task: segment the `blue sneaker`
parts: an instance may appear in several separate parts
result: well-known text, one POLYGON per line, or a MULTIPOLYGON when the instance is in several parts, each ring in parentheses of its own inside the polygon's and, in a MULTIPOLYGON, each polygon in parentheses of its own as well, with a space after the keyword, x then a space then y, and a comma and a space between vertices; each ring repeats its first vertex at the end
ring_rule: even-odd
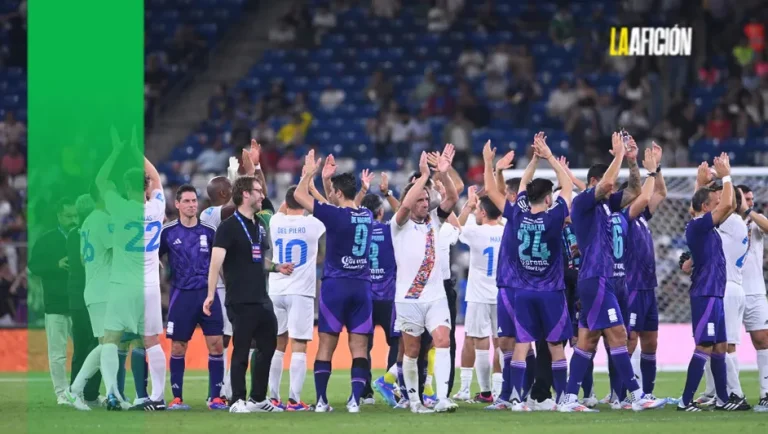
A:
POLYGON ((220 398, 214 398, 213 400, 209 400, 207 403, 208 408, 211 410, 229 410, 229 406, 224 399, 220 398))
POLYGON ((190 406, 184 403, 181 398, 175 397, 172 402, 168 405, 167 410, 171 411, 182 410, 180 411, 185 411, 190 410, 190 406))
POLYGON ((109 394, 107 398, 106 405, 107 410, 110 411, 121 411, 122 407, 120 402, 117 397, 113 394, 109 394))
POLYGON ((397 405, 397 400, 395 396, 395 386, 387 383, 384 380, 384 376, 378 378, 374 381, 372 385, 373 389, 379 393, 386 402, 388 406, 393 407, 397 405))
POLYGON ((423 402, 425 407, 429 408, 433 408, 436 404, 438 400, 437 401, 437 397, 436 393, 435 393, 431 395, 423 394, 422 396, 423 402))

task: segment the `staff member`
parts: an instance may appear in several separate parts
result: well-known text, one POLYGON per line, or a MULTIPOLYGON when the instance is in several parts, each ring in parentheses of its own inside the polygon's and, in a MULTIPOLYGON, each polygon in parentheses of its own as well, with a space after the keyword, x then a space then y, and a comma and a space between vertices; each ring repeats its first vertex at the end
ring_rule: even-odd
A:
POLYGON ((67 290, 68 272, 69 267, 66 246, 67 234, 78 225, 78 217, 74 203, 71 198, 63 198, 57 204, 56 208, 58 227, 43 234, 36 242, 32 252, 28 266, 31 273, 40 277, 42 281, 44 302, 45 324, 49 364, 49 368, 58 404, 69 405, 69 400, 65 397, 64 392, 69 385, 66 375, 67 342, 70 334, 69 302, 67 290))
POLYGON ((208 294, 203 307, 204 313, 210 316, 220 270, 222 266, 225 285, 225 304, 233 329, 233 351, 230 371, 233 403, 229 411, 233 413, 266 412, 283 412, 281 408, 275 407, 266 397, 270 364, 276 347, 277 333, 277 322, 271 301, 267 293, 266 282, 267 272, 279 272, 289 276, 294 268, 293 264, 271 264, 271 243, 268 232, 261 224, 254 221, 254 216, 261 208, 264 197, 262 187, 255 177, 245 176, 237 179, 233 186, 232 199, 237 208, 236 212, 220 224, 215 235, 208 278, 208 294), (248 366, 248 355, 252 339, 256 344, 259 356, 255 360, 252 369, 250 396, 246 402, 245 374, 248 366))

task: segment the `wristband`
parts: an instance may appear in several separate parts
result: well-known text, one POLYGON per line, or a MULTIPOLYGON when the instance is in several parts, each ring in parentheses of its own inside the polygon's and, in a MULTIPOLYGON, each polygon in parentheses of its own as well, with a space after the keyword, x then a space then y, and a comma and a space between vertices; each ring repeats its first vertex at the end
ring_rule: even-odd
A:
POLYGON ((269 272, 272 273, 276 272, 277 268, 276 264, 273 263, 270 268, 269 272))
POLYGON ((722 178, 722 183, 732 183, 732 179, 730 175, 727 175, 722 178))
POLYGON ((261 170, 260 162, 259 164, 255 165, 255 170, 261 170))
POLYGON ((746 210, 744 215, 745 217, 750 215, 754 210, 754 209, 755 208, 751 207, 746 210))
POLYGON ((649 177, 657 177, 655 176, 659 173, 657 172, 648 172, 647 175, 649 177))
POLYGON ((384 195, 385 197, 389 197, 393 195, 392 190, 387 190, 384 195))

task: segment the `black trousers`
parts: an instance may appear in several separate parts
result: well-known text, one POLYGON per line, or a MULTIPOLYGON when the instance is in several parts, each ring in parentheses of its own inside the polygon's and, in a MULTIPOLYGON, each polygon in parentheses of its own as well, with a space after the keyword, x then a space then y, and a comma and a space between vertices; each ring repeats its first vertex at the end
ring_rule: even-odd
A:
POLYGON ((446 279, 444 283, 450 314, 451 327, 450 336, 451 374, 449 380, 448 389, 449 397, 452 392, 455 374, 456 344, 455 332, 456 328, 457 306, 457 294, 455 288, 455 279, 446 279))
MULTIPOLYGON (((384 331, 389 349, 387 363, 388 368, 395 364, 397 359, 399 339, 391 337, 392 327, 392 313, 394 301, 388 300, 374 300, 372 308, 372 319, 373 327, 380 326, 384 331)), ((369 375, 364 390, 363 397, 373 396, 371 372, 369 369, 369 375)), ((370 335, 368 342, 368 353, 369 367, 371 362, 371 351, 373 347, 373 335, 370 335)))
MULTIPOLYGON (((93 332, 92 327, 87 309, 83 308, 81 309, 73 309, 70 313, 72 324, 73 354, 71 365, 71 378, 70 382, 73 383, 85 360, 91 351, 99 345, 97 338, 93 336, 93 332)), ((86 401, 94 401, 98 398, 101 381, 101 375, 99 371, 87 381, 83 394, 86 401)))
POLYGON ((270 364, 277 345, 277 322, 271 302, 267 301, 262 303, 244 304, 234 304, 227 307, 227 312, 233 327, 233 335, 232 340, 233 348, 230 371, 232 391, 232 402, 246 398, 246 373, 248 366, 248 357, 252 340, 255 344, 254 362, 251 368, 251 387, 250 398, 257 402, 265 401, 267 390, 270 364))

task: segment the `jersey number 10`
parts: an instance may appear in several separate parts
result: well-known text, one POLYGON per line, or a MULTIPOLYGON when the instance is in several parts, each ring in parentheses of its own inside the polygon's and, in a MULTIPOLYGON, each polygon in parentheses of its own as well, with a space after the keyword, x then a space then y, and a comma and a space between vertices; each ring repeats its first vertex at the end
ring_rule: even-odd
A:
POLYGON ((283 238, 280 238, 275 241, 275 245, 278 250, 278 263, 293 263, 293 248, 298 246, 300 249, 300 253, 299 262, 294 267, 299 267, 307 263, 308 246, 305 241, 298 239, 289 240, 286 244, 283 238))

